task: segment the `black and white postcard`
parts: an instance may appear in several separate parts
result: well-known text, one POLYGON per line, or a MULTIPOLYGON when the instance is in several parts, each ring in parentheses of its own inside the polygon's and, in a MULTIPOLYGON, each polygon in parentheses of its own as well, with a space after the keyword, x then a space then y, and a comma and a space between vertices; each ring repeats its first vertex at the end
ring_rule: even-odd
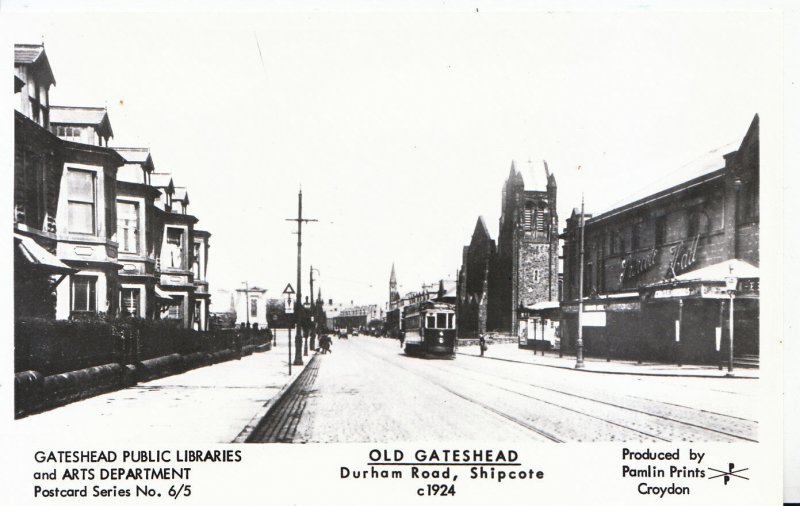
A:
MULTIPOLYGON (((148 4, 74 5, 12 2, 0 11, 0 61, 15 83, 2 97, 3 201, 13 220, 13 259, 3 265, 5 344, 2 348, 3 494, 11 504, 442 504, 775 504, 800 499, 797 484, 783 479, 783 208, 784 125, 793 121, 784 99, 790 20, 777 6, 672 5, 519 3, 148 4)), ((787 477, 796 462, 787 452, 787 477)))

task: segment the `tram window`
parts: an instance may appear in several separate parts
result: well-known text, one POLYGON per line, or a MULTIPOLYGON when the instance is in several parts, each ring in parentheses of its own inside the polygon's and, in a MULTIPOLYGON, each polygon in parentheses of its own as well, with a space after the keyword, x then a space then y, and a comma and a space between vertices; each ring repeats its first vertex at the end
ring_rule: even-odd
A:
POLYGON ((434 315, 427 315, 426 323, 426 327, 429 328, 435 328, 436 319, 434 315))
POLYGON ((437 317, 436 327, 442 329, 448 328, 447 327, 447 314, 445 313, 437 313, 436 317, 437 317))
POLYGON ((452 329, 454 329, 454 314, 450 313, 447 315, 448 323, 447 328, 452 329))

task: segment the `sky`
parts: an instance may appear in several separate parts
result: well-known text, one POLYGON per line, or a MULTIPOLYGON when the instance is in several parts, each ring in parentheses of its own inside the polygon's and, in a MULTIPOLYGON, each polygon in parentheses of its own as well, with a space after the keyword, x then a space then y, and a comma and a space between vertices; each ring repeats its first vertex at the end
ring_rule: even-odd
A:
POLYGON ((188 186, 191 213, 199 217, 199 227, 212 233, 208 273, 212 291, 258 285, 277 298, 287 283, 296 284, 296 224, 298 190, 302 184, 304 217, 320 220, 303 227, 303 292, 307 295, 310 264, 324 298, 338 302, 381 303, 387 300, 389 273, 394 262, 402 293, 443 278, 454 278, 478 217, 483 215, 493 237, 497 238, 501 191, 512 161, 546 160, 557 181, 560 227, 584 194, 587 213, 618 206, 643 186, 654 184, 711 150, 741 140, 756 112, 768 127, 781 124, 781 28, 779 16, 765 12, 565 11, 445 11, 441 12, 285 12, 239 13, 6 15, 2 42, 44 42, 58 85, 50 91, 53 105, 107 106, 114 134, 111 146, 150 146, 157 171, 172 173, 177 186, 188 186))

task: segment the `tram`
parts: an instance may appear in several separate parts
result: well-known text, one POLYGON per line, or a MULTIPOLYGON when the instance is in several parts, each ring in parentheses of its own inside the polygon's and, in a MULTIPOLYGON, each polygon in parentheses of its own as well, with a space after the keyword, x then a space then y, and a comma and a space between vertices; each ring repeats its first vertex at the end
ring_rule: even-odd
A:
POLYGON ((407 306, 404 311, 402 323, 402 331, 404 335, 404 350, 407 355, 416 356, 451 358, 455 358, 456 338, 457 333, 456 324, 455 305, 451 303, 430 300, 407 306))

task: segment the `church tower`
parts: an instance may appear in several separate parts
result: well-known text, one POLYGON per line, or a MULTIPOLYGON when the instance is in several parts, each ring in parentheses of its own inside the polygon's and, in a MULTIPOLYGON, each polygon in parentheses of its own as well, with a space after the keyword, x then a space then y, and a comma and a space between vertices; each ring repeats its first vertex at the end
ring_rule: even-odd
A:
POLYGON ((490 329, 517 334, 518 330, 517 322, 519 309, 544 301, 558 300, 558 219, 556 209, 557 186, 555 178, 545 161, 537 162, 517 163, 512 162, 511 171, 504 187, 498 241, 498 251, 490 273, 491 278, 488 325, 490 329))
POLYGON ((394 262, 392 266, 389 283, 389 301, 390 307, 396 301, 400 298, 397 287, 397 283, 394 262))

